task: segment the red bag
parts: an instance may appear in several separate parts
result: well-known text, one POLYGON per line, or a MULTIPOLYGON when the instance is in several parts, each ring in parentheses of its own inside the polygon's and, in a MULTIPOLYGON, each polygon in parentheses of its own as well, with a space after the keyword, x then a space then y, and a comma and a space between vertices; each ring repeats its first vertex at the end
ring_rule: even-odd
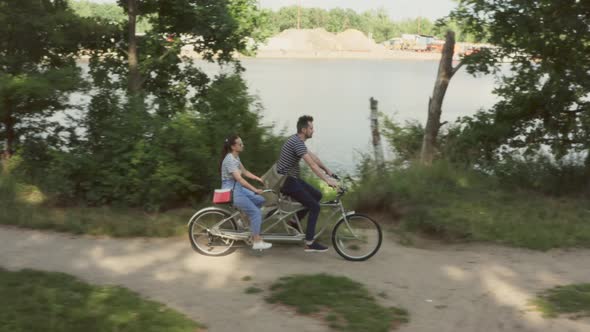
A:
POLYGON ((214 192, 213 199, 213 203, 216 204, 228 204, 232 203, 233 199, 233 189, 216 189, 214 192))

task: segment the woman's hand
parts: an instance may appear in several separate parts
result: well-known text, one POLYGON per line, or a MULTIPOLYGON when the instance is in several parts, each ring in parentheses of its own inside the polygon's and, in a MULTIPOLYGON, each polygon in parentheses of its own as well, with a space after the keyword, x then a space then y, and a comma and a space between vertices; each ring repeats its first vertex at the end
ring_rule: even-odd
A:
POLYGON ((265 184, 264 181, 259 177, 257 176, 253 179, 259 181, 260 183, 264 185, 265 184))

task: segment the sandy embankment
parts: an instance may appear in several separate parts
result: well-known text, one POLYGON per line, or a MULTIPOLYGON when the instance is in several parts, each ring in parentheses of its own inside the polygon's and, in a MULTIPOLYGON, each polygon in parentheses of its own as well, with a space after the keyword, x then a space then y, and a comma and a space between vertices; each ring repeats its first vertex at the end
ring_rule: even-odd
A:
MULTIPOLYGON (((397 59, 420 60, 440 60, 440 53, 405 51, 394 51, 376 43, 358 30, 350 29, 336 35, 320 28, 316 29, 288 29, 273 37, 268 39, 265 44, 259 45, 255 58, 290 58, 313 59, 397 59)), ((183 49, 183 55, 198 58, 198 54, 191 51, 191 46, 183 49)), ((238 56, 242 58, 249 58, 244 56, 238 56)))

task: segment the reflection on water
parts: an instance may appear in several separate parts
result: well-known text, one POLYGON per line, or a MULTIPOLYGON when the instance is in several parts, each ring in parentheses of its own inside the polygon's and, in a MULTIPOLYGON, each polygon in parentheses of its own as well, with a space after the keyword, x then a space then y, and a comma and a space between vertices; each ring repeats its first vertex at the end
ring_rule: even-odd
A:
MULTIPOLYGON (((245 77, 249 84, 251 91, 259 96, 265 108, 265 121, 276 123, 279 129, 285 126, 293 132, 298 115, 307 114, 314 116, 316 133, 308 143, 309 148, 316 152, 331 167, 347 170, 352 170, 358 157, 357 151, 371 151, 370 139, 369 98, 374 96, 379 102, 379 111, 400 121, 416 119, 424 123, 427 116, 428 99, 432 92, 439 63, 434 61, 380 60, 283 60, 256 59, 243 61, 246 70, 245 77)), ((472 114, 481 108, 488 108, 495 103, 496 98, 492 93, 494 81, 492 76, 475 78, 461 70, 451 81, 443 107, 442 120, 452 121, 458 117, 472 114)))

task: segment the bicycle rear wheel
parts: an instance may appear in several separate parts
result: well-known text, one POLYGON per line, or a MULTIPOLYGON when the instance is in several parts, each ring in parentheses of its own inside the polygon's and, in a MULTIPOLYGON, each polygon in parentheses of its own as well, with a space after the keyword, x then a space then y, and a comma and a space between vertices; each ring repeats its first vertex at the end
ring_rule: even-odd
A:
POLYGON ((189 223, 189 239, 193 248, 198 252, 204 255, 213 256, 221 256, 229 254, 235 250, 233 247, 234 240, 228 239, 213 235, 211 231, 212 227, 217 227, 221 233, 225 230, 232 231, 236 231, 237 227, 236 222, 232 219, 226 219, 231 216, 226 212, 221 210, 210 210, 195 214, 191 219, 189 223))
POLYGON ((335 226, 332 233, 332 242, 335 249, 343 258, 353 261, 363 261, 368 259, 374 255, 380 248, 382 241, 382 232, 378 223, 369 217, 361 214, 352 214, 338 221, 335 226))

